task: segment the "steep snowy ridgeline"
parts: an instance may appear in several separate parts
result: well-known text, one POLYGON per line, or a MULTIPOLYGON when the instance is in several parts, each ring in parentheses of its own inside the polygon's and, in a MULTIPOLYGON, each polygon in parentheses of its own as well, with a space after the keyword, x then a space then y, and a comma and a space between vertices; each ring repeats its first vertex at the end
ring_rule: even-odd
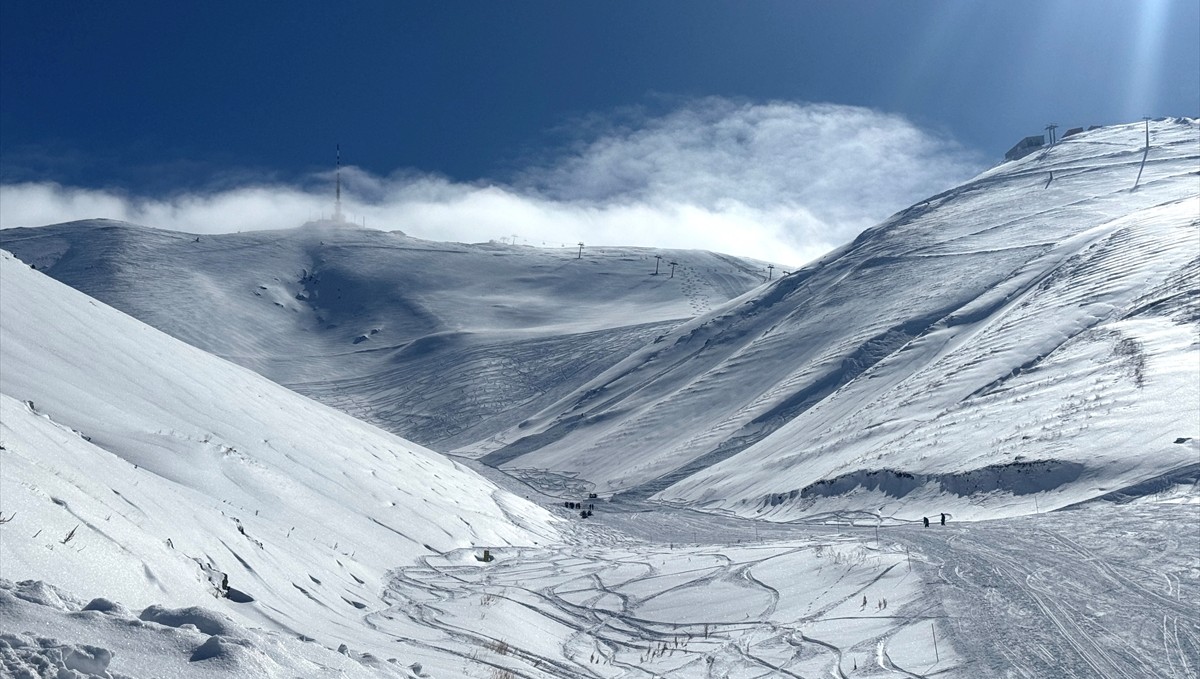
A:
POLYGON ((910 519, 935 510, 973 517, 1032 512, 1093 497, 1196 463, 1200 428, 1200 356, 1197 352, 1197 296, 1200 291, 1200 137, 1196 120, 1152 122, 1151 146, 1139 188, 1131 192, 1143 155, 1142 125, 1110 127, 1073 137, 1032 157, 999 166, 972 181, 903 211, 842 249, 768 287, 680 327, 646 347, 504 437, 484 461, 551 483, 574 475, 601 489, 779 519, 859 511, 910 519))
POLYGON ((44 272, 186 342, 250 368, 292 389, 423 444, 451 451, 507 428, 563 397, 629 353, 680 323, 764 283, 768 274, 764 263, 705 252, 593 247, 539 247, 486 244, 440 243, 325 221, 286 231, 197 236, 100 220, 0 232, 0 244, 44 272), (662 256, 660 274, 655 277, 656 255, 662 256), (670 278, 670 261, 680 264, 670 278))
POLYGON ((445 458, 287 390, 250 371, 193 348, 53 280, 4 252, 0 261, 0 499, 3 578, 11 580, 35 579, 66 587, 82 598, 108 597, 137 610, 151 604, 211 607, 256 625, 308 635, 330 645, 363 643, 373 634, 361 625, 362 614, 379 606, 385 571, 429 554, 478 546, 532 545, 557 536, 553 518, 542 509, 505 491, 445 458))

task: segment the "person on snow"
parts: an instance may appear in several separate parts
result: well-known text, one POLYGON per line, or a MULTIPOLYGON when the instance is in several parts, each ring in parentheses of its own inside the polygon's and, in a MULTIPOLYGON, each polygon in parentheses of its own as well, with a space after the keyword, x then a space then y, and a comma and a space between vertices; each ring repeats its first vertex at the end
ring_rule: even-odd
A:
POLYGON ((928 517, 923 517, 923 527, 929 527, 930 523, 928 517))
POLYGON ((941 513, 940 518, 940 523, 942 526, 946 525, 946 515, 945 513, 941 513))

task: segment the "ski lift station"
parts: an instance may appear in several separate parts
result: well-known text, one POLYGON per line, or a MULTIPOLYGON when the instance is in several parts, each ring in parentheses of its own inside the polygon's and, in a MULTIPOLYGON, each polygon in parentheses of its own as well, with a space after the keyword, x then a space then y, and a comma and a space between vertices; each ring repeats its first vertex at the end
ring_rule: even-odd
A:
POLYGON ((1034 135, 1025 137, 1010 149, 1005 155, 1006 160, 1015 160, 1026 156, 1042 147, 1045 142, 1043 135, 1034 135))

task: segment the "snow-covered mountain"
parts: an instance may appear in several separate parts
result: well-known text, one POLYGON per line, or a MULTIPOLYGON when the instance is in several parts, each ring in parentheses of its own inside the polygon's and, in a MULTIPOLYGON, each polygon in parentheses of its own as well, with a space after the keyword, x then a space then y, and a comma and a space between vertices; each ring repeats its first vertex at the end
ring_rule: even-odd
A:
POLYGON ((42 270, 170 333, 353 414, 448 451, 474 456, 545 489, 576 487, 781 519, 840 511, 912 518, 937 508, 963 518, 1040 511, 1194 469, 1200 436, 1196 301, 1200 246, 1200 137, 1195 119, 1153 121, 1147 153, 1140 123, 1081 133, 907 209, 820 260, 764 286, 759 264, 708 253, 596 248, 541 248, 433 243, 326 222, 291 231, 197 237, 117 224, 82 223, 2 232, 4 244, 42 270), (674 278, 652 275, 656 254, 681 263, 674 278))
POLYGON ((979 676, 1187 676, 1200 662, 1195 551, 1200 466, 1200 128, 1195 120, 1156 121, 1143 157, 1140 125, 1081 134, 906 210, 826 258, 767 286, 755 282, 757 264, 709 254, 610 249, 583 252, 437 244, 326 223, 286 232, 199 237, 102 222, 0 232, 22 259, 0 252, 0 676, 446 677, 979 676), (521 499, 433 452, 288 390, 243 365, 388 425, 423 431, 528 483, 521 499), (194 348, 42 274, 44 270, 235 363, 194 348), (586 520, 561 505, 587 489, 616 494, 586 520), (1046 510, 1120 493, 1142 497, 1124 507, 1097 501, 1069 512, 961 523, 1046 510), (655 254, 686 263, 674 278, 649 276, 655 254), (816 525, 835 515, 870 527, 816 525), (1182 493, 1155 493, 1184 480, 1182 493))
POLYGON ((475 546, 532 545, 557 537, 556 520, 540 507, 517 497, 442 456, 296 394, 252 372, 196 349, 58 282, 4 252, 0 258, 0 494, 4 518, 0 568, 6 580, 36 579, 67 587, 85 600, 102 596, 130 607, 204 605, 253 624, 317 638, 331 646, 363 640, 362 608, 379 608, 385 572, 424 556, 475 546))
POLYGON ((706 252, 593 247, 537 248, 521 245, 439 243, 332 222, 312 223, 294 230, 197 236, 99 220, 39 228, 3 230, 2 245, 38 269, 177 338, 256 371, 285 386, 423 444, 447 451, 502 431, 560 399, 654 337, 767 281, 765 263, 706 252))
POLYGON ((1100 129, 1072 137, 1031 157, 998 166, 969 182, 901 212, 820 261, 661 336, 558 403, 480 447, 484 461, 533 476, 548 472, 585 478, 602 490, 782 519, 834 511, 860 511, 911 518, 935 510, 972 518, 1058 507, 1176 472, 1195 473, 1200 441, 1200 311, 1200 135, 1196 120, 1178 119, 1151 123, 1148 155, 1141 124, 1100 129))

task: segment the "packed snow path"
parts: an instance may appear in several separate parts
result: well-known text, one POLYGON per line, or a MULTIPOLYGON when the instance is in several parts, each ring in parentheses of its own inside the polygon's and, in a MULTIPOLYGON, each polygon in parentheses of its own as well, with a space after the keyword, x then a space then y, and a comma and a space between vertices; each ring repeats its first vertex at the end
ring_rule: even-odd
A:
POLYGON ((996 521, 901 530, 896 537, 923 555, 934 568, 927 576, 927 592, 941 601, 947 616, 939 625, 963 658, 969 658, 966 676, 1140 679, 1154 677, 1177 679, 1200 676, 1200 505, 1140 504, 1123 506, 1102 505, 1079 510, 996 521))

